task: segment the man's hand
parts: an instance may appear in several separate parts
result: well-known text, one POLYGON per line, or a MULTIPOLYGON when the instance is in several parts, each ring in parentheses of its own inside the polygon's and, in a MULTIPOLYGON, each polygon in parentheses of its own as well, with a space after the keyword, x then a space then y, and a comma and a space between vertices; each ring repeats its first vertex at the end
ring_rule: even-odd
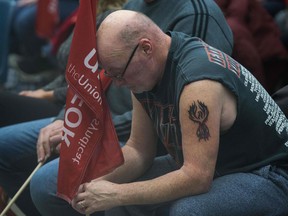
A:
POLYGON ((39 90, 32 90, 34 91, 30 90, 22 91, 18 94, 20 95, 30 97, 42 99, 53 100, 54 95, 54 91, 53 90, 49 91, 46 91, 42 89, 37 89, 39 90))
POLYGON ((79 212, 83 214, 89 214, 93 213, 97 211, 101 211, 106 210, 112 208, 116 206, 120 206, 121 204, 119 200, 119 184, 112 183, 108 181, 104 180, 98 180, 94 181, 89 182, 91 183, 86 183, 79 186, 78 192, 72 201, 72 207, 79 212))
POLYGON ((42 162, 46 160, 51 154, 53 152, 59 153, 60 144, 62 139, 62 132, 64 121, 62 120, 57 120, 42 129, 41 130, 38 138, 37 145, 37 150, 38 162, 42 162))

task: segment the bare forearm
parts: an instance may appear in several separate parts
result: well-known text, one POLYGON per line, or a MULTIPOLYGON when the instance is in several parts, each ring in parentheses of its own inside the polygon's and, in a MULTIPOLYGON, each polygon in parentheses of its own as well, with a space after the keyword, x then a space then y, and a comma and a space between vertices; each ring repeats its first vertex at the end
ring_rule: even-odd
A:
POLYGON ((136 150, 131 147, 127 146, 123 147, 122 149, 124 157, 124 164, 118 168, 116 169, 111 173, 99 179, 103 179, 116 183, 120 183, 129 182, 137 178, 143 174, 150 165, 150 163, 148 163, 138 154, 136 150))
POLYGON ((182 197, 194 195, 204 193, 209 190, 209 182, 206 182, 205 179, 199 180, 199 178, 193 178, 185 174, 181 169, 176 171, 175 171, 154 179, 146 181, 130 183, 118 185, 119 187, 119 198, 121 206, 128 205, 139 205, 160 203, 177 199, 182 197))

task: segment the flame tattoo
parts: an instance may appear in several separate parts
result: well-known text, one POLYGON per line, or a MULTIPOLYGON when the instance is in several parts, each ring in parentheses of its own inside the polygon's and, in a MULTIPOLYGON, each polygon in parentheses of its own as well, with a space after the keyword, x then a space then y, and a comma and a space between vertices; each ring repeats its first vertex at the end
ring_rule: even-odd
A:
POLYGON ((197 105, 196 102, 193 102, 188 111, 190 120, 191 120, 197 124, 199 125, 197 130, 196 134, 199 140, 204 139, 204 141, 207 141, 209 139, 210 135, 209 129, 205 123, 207 122, 209 113, 207 106, 202 102, 198 100, 197 101, 197 105))

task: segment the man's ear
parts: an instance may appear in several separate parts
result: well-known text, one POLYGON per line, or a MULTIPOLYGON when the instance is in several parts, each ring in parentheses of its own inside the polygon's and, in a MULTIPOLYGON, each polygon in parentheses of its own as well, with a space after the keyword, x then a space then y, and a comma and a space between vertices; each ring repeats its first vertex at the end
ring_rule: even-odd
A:
POLYGON ((152 45, 150 40, 146 38, 144 38, 140 40, 139 44, 141 48, 146 55, 148 55, 152 53, 152 45))

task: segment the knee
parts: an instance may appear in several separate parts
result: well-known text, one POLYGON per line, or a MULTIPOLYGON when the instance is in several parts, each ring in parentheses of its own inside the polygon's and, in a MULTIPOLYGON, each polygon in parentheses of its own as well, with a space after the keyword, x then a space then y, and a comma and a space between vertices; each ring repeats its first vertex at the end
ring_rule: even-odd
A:
POLYGON ((35 11, 31 11, 24 13, 20 13, 14 17, 13 24, 13 30, 19 37, 23 37, 28 36, 34 33, 35 29, 35 23, 36 15, 35 11))
POLYGON ((186 215, 193 216, 197 214, 193 213, 193 208, 191 212, 189 206, 187 206, 187 205, 177 201, 175 202, 170 206, 169 215, 172 216, 179 216, 186 215))
POLYGON ((14 21, 13 26, 13 30, 15 34, 16 34, 18 38, 22 38, 24 40, 29 36, 33 35, 35 30, 34 26, 35 24, 35 22, 31 23, 25 21, 25 20, 18 19, 14 21))
POLYGON ((189 197, 188 198, 184 198, 177 200, 170 205, 169 215, 172 216, 184 216, 182 215, 191 216, 200 216, 198 215, 205 216, 213 216, 213 209, 211 212, 208 207, 206 207, 203 203, 199 202, 196 201, 198 200, 193 200, 193 198, 189 197))

